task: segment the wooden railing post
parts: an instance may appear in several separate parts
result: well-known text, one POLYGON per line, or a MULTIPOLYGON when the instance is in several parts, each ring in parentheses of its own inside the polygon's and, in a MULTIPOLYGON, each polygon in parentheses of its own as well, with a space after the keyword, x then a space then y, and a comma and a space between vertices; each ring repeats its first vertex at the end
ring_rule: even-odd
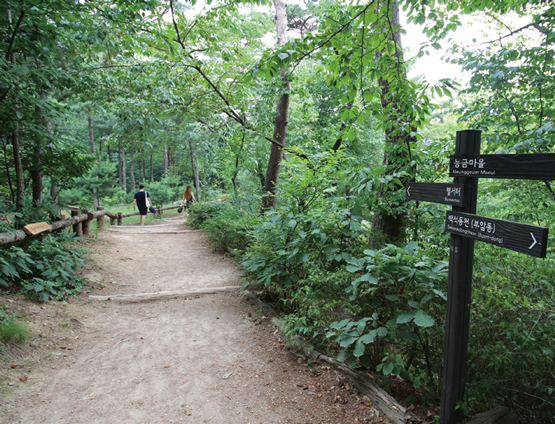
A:
POLYGON ((115 215, 111 214, 110 216, 109 214, 110 222, 110 226, 114 226, 116 223, 116 219, 115 215))
MULTIPOLYGON (((97 219, 97 223, 98 231, 104 231, 105 229, 105 219, 104 215, 100 215, 97 219)), ((97 211, 102 211, 105 209, 102 207, 98 206, 97 209, 97 211)))
MULTIPOLYGON (((81 222, 76 222, 78 223, 73 224, 73 231, 76 235, 76 237, 83 237, 82 224, 81 222)), ((82 212, 78 209, 72 209, 71 212, 71 216, 74 217, 79 216, 82 212)))
POLYGON ((92 213, 90 213, 88 209, 84 209, 83 212, 83 213, 87 215, 87 219, 86 220, 82 222, 83 234, 85 236, 89 236, 90 234, 90 224, 93 217, 92 213))
POLYGON ((122 225, 122 212, 118 212, 117 217, 117 225, 120 226, 122 225))

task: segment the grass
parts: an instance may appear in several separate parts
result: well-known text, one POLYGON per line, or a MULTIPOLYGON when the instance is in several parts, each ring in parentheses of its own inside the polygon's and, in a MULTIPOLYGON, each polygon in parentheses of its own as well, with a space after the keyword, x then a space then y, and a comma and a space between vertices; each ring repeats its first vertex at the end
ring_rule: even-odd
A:
POLYGON ((8 322, 6 323, 0 324, 0 342, 5 343, 10 342, 14 340, 18 341, 22 341, 26 339, 32 335, 31 330, 24 324, 16 322, 8 322))

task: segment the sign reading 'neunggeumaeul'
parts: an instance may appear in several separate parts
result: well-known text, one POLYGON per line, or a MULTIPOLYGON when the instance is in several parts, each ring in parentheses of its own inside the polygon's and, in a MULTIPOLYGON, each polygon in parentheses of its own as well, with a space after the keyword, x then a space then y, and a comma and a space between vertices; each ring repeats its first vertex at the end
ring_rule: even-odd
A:
POLYGON ((463 184, 445 183, 421 183, 411 182, 406 184, 406 200, 412 200, 425 201, 458 206, 462 205, 464 197, 463 188, 463 184))
POLYGON ((460 156, 456 155, 450 157, 450 164, 449 177, 455 177, 498 178, 505 179, 555 180, 555 154, 516 154, 512 155, 480 155, 460 156))
POLYGON ((445 230, 450 233, 470 238, 492 244, 522 253, 541 258, 545 258, 548 238, 548 228, 502 220, 472 214, 450 211, 446 213, 445 230))

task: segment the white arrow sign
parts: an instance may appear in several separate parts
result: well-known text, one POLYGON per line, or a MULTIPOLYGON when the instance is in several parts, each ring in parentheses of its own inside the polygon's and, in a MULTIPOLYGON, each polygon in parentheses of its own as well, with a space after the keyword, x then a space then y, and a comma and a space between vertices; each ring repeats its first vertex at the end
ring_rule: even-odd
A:
POLYGON ((533 243, 529 248, 530 249, 531 249, 537 244, 537 240, 535 239, 534 234, 530 232, 530 234, 534 242, 533 243))

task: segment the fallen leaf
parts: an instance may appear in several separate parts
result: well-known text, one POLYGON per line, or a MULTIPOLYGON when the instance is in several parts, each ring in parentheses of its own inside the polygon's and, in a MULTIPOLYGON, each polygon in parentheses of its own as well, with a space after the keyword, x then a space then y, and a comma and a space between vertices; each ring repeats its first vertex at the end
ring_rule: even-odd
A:
POLYGON ((28 377, 24 375, 22 376, 21 376, 18 378, 22 381, 27 381, 28 379, 28 377))
POLYGON ((223 379, 228 379, 233 373, 233 371, 230 371, 232 372, 227 373, 222 376, 223 379))
POLYGON ((11 364, 10 367, 12 368, 16 368, 19 366, 16 364, 11 364))
POLYGON ((67 349, 67 347, 65 346, 60 346, 60 349, 67 349))

